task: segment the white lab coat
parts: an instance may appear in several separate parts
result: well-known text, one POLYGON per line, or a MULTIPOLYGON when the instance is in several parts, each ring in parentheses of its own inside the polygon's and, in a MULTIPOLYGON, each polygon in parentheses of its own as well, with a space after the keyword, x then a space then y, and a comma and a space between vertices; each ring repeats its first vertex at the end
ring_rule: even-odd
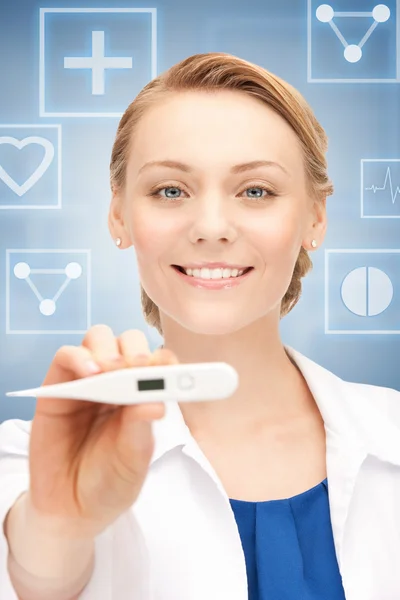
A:
MULTIPOLYGON (((185 424, 178 403, 170 403, 163 419, 154 423, 155 447, 148 475, 137 502, 96 539, 96 563, 93 575, 80 600, 248 600, 245 560, 237 527, 227 494, 213 468, 202 452, 185 424)), ((400 392, 387 388, 346 382, 293 349, 285 348, 302 372, 315 398, 324 421, 326 434, 326 459, 331 519, 336 553, 347 600, 400 600, 400 392)), ((30 422, 14 419, 0 425, 0 524, 17 498, 29 486, 28 453, 30 422)), ((0 600, 17 600, 9 579, 6 566, 7 544, 1 527, 0 540, 0 600)))

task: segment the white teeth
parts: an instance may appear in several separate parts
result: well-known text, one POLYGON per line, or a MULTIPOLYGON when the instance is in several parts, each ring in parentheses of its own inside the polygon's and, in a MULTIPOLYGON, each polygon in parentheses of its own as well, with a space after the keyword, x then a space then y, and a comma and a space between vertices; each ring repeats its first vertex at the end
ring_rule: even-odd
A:
POLYGON ((223 268, 213 269, 204 268, 200 269, 183 269, 186 274, 197 278, 208 279, 225 279, 242 275, 245 269, 240 270, 236 269, 223 268))

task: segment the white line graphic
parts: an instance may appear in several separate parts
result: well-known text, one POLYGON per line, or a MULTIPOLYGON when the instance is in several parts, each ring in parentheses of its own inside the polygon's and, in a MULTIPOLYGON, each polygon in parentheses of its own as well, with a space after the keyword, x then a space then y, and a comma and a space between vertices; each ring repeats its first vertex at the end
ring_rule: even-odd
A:
POLYGON ((6 249, 6 334, 62 334, 66 333, 73 334, 84 334, 91 326, 91 250, 85 249, 6 249), (13 305, 11 299, 11 277, 25 281, 39 302, 38 308, 41 315, 51 318, 57 311, 57 302, 64 291, 70 284, 72 280, 77 280, 82 276, 83 270, 80 262, 66 262, 65 268, 31 268, 27 262, 21 261, 11 267, 11 255, 22 254, 83 254, 86 258, 86 293, 83 299, 86 306, 85 316, 86 324, 86 329, 12 329, 11 324, 11 314, 13 305), (44 298, 30 278, 31 274, 48 275, 58 275, 63 274, 66 278, 53 297, 44 298))
POLYGON ((0 144, 10 144, 20 150, 25 147, 31 144, 37 144, 42 146, 45 150, 45 154, 41 162, 31 176, 20 186, 7 172, 0 164, 0 179, 15 193, 20 197, 21 197, 37 183, 45 173, 53 161, 55 151, 53 145, 48 139, 37 136, 32 136, 19 140, 10 136, 2 136, 0 139, 0 144))
POLYGON ((397 195, 400 191, 400 187, 396 186, 395 190, 393 190, 393 185, 391 175, 390 167, 387 167, 384 183, 381 187, 373 185, 364 189, 367 191, 373 191, 375 195, 376 191, 385 191, 386 189, 387 183, 389 183, 389 187, 391 198, 392 204, 395 204, 397 195))
POLYGON ((122 14, 131 15, 135 13, 141 14, 148 13, 151 18, 150 30, 151 36, 150 48, 151 54, 151 80, 157 76, 157 8, 40 8, 39 43, 39 113, 40 117, 70 117, 74 118, 78 117, 101 118, 107 117, 114 118, 120 118, 124 112, 90 112, 86 111, 80 112, 68 112, 64 111, 56 112, 47 110, 45 101, 46 79, 45 59, 46 49, 45 37, 46 29, 46 16, 53 14, 122 14))
MULTIPOLYGON (((378 219, 400 219, 400 214, 385 214, 385 205, 387 202, 386 210, 389 211, 388 206, 394 207, 397 201, 399 203, 398 195, 400 192, 400 186, 393 186, 393 176, 392 171, 396 163, 400 166, 400 159, 392 159, 379 158, 375 159, 361 159, 361 180, 360 184, 361 198, 361 218, 378 219), (368 164, 372 165, 375 163, 384 167, 383 163, 389 163, 386 169, 383 185, 380 186, 375 183, 371 183, 371 176, 368 177, 369 186, 365 186, 365 177, 369 170, 368 164), (364 198, 364 192, 373 192, 376 197, 376 206, 373 207, 373 211, 379 214, 367 214, 372 210, 368 207, 367 198, 364 198), (386 192, 382 199, 378 194, 382 196, 386 192), (391 200, 389 202, 389 192, 391 200), (382 205, 382 209, 378 208, 382 205)), ((383 177, 383 168, 379 170, 383 177)), ((399 173, 398 168, 395 172, 399 173)), ((381 174, 378 179, 381 180, 381 174)), ((395 207, 392 211, 397 209, 395 207)))
POLYGON ((314 12, 312 8, 313 0, 307 0, 307 81, 323 83, 400 83, 400 41, 400 0, 396 0, 395 18, 391 13, 390 7, 385 4, 378 4, 370 11, 336 11, 330 4, 320 4, 314 12), (328 24, 342 45, 344 58, 347 63, 357 63, 363 58, 363 48, 379 24, 395 20, 393 30, 396 45, 394 58, 395 72, 393 76, 381 77, 317 77, 312 74, 313 34, 313 18, 316 18, 319 22, 328 24), (334 18, 369 18, 374 20, 358 43, 348 43, 339 26, 334 22, 334 18))
MULTIPOLYGON (((400 257, 400 249, 328 249, 324 252, 325 258, 325 334, 344 335, 354 334, 369 335, 381 335, 385 334, 396 335, 400 334, 400 323, 395 322, 393 329, 349 329, 332 329, 330 326, 330 308, 329 304, 330 292, 330 257, 336 254, 357 254, 376 255, 383 255, 392 254, 400 257)), ((386 288, 387 303, 390 295, 390 287, 387 281, 386 288)), ((378 268, 372 271, 376 276, 378 268)))
POLYGON ((104 31, 92 31, 92 57, 64 57, 64 69, 92 69, 92 95, 104 95, 105 91, 105 69, 125 69, 132 68, 132 57, 105 57, 104 31))

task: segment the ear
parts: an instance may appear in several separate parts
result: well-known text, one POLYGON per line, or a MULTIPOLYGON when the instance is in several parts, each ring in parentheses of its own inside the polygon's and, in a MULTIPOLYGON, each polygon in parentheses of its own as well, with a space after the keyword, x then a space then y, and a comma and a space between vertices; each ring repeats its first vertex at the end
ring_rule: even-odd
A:
POLYGON ((117 191, 113 191, 108 216, 108 225, 111 236, 114 240, 119 237, 122 239, 126 239, 126 233, 124 217, 124 207, 123 198, 121 194, 117 191))
POLYGON ((310 225, 307 234, 307 239, 304 240, 303 245, 306 249, 311 248, 311 243, 312 239, 315 239, 317 243, 317 247, 321 246, 325 237, 327 226, 326 197, 317 199, 314 201, 310 216, 310 225))

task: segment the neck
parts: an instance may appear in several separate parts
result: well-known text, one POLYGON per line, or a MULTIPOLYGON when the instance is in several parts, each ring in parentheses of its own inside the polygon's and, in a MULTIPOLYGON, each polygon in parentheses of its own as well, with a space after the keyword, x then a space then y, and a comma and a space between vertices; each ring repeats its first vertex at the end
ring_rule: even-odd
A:
POLYGON ((302 374, 287 354, 279 336, 278 326, 273 330, 268 331, 258 323, 256 327, 251 327, 251 331, 244 329, 228 336, 201 335, 185 330, 175 331, 173 326, 163 327, 164 335, 164 346, 174 352, 181 363, 212 362, 226 362, 235 368, 239 376, 239 384, 235 393, 225 400, 180 403, 180 407, 186 423, 193 434, 205 432, 220 434, 227 430, 238 432, 249 431, 255 426, 291 422, 295 419, 310 415, 318 410, 302 374))

